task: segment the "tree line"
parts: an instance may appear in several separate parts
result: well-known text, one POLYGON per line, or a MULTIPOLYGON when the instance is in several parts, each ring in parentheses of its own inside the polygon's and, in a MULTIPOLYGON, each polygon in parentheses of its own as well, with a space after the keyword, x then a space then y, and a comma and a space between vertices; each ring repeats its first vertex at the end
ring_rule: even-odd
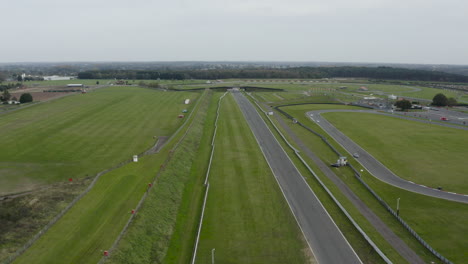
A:
POLYGON ((453 74, 443 72, 387 67, 360 67, 344 66, 342 67, 302 67, 278 69, 272 68, 221 69, 193 70, 103 70, 85 71, 78 73, 78 79, 121 79, 144 80, 158 80, 156 79, 171 80, 204 79, 205 80, 238 78, 243 79, 259 78, 260 79, 273 79, 277 78, 304 79, 333 78, 337 77, 358 78, 383 79, 404 80, 432 81, 443 82, 468 82, 468 76, 453 74))

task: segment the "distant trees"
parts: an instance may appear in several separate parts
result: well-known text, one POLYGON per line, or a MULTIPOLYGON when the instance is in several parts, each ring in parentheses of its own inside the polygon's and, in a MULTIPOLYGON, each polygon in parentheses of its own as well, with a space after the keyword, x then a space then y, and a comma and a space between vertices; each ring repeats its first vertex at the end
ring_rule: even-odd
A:
POLYGON ((449 106, 454 106, 458 105, 458 103, 456 99, 452 97, 450 97, 449 99, 448 97, 447 104, 449 106))
POLYGON ((343 67, 301 67, 280 69, 274 68, 266 68, 220 69, 188 70, 105 70, 86 71, 78 73, 78 79, 114 79, 137 80, 159 80, 157 79, 172 80, 201 79, 207 80, 235 78, 242 78, 246 79, 255 78, 265 79, 278 78, 301 78, 308 79, 323 78, 346 77, 356 77, 376 79, 410 80, 431 81, 460 82, 468 82, 468 76, 458 75, 435 71, 415 70, 401 68, 383 67, 357 67, 345 66, 343 67))
POLYGON ((4 89, 2 95, 0 96, 0 100, 4 102, 5 101, 9 101, 11 97, 11 95, 7 89, 4 89))
POLYGON ((20 103, 25 103, 32 102, 33 100, 33 98, 31 94, 29 93, 25 93, 21 95, 20 98, 20 103))
POLYGON ((432 101, 432 105, 437 106, 447 106, 448 104, 448 99, 444 94, 440 93, 439 93, 434 96, 432 101))
POLYGON ((395 102, 394 106, 395 105, 398 109, 399 108, 403 111, 404 111, 411 108, 412 105, 410 101, 405 99, 395 102))

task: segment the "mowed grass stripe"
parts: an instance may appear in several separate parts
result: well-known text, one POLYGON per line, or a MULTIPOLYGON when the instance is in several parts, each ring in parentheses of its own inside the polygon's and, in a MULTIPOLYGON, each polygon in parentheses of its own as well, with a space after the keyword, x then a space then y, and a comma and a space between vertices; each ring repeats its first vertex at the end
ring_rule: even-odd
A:
POLYGON ((84 95, 71 96, 4 115, 0 121, 0 135, 4 141, 4 147, 10 151, 0 153, 0 171, 15 171, 15 177, 5 173, 1 173, 0 180, 1 185, 0 192, 11 192, 29 188, 21 185, 21 181, 31 181, 40 184, 66 180, 70 177, 81 177, 94 174, 150 147, 155 141, 154 136, 162 136, 169 135, 184 121, 176 117, 183 109, 191 107, 183 104, 183 98, 196 98, 200 93, 176 92, 162 92, 148 89, 133 87, 113 87, 95 91, 84 95), (33 165, 34 170, 29 169, 33 165))
POLYGON ((273 175, 264 158, 252 133, 232 96, 230 95, 223 99, 220 118, 218 122, 218 131, 214 158, 209 180, 210 188, 197 257, 197 263, 211 263, 211 250, 215 248, 215 263, 308 263, 305 252, 309 250, 273 175))

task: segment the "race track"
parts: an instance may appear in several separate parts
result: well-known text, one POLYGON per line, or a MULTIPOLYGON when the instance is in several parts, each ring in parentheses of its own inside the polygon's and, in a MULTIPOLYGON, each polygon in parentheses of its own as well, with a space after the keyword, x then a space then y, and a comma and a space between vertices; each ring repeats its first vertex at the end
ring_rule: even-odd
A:
MULTIPOLYGON (((370 154, 337 129, 319 114, 327 112, 361 112, 383 114, 372 110, 317 110, 308 112, 307 111, 307 116, 324 130, 345 149, 351 154, 354 153, 359 153, 360 157, 356 160, 374 176, 382 181, 402 189, 429 196, 449 200, 465 203, 468 203, 468 196, 463 194, 458 194, 439 190, 410 182, 401 178, 396 175, 370 154)), ((396 117, 415 120, 428 123, 429 121, 422 120, 400 115, 396 117)), ((468 128, 466 127, 455 126, 457 128, 467 130, 468 128)), ((447 124, 439 124, 441 125, 453 127, 455 125, 447 124)))
POLYGON ((300 173, 289 158, 264 121, 250 102, 241 92, 232 92, 251 129, 269 165, 307 241, 313 252, 315 257, 320 264, 353 263, 362 263, 361 261, 331 218, 300 173))

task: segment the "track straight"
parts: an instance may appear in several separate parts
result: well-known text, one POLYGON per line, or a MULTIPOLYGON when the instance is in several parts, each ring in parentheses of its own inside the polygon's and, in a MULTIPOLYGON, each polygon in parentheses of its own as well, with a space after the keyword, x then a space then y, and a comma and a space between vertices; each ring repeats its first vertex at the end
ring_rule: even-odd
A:
POLYGON ((323 206, 308 185, 267 126, 254 107, 245 97, 241 92, 232 92, 257 141, 278 182, 283 193, 303 233, 317 260, 320 264, 331 263, 362 263, 357 255, 344 237, 323 206))

